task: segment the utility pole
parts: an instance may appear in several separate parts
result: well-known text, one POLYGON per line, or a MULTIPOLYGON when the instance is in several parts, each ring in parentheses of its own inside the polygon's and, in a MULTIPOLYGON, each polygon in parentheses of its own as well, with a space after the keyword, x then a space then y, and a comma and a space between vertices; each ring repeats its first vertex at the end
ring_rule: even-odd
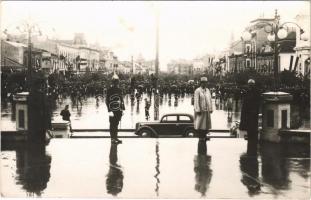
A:
POLYGON ((159 118, 159 99, 158 88, 159 70, 159 9, 160 8, 156 7, 156 50, 155 67, 155 84, 154 101, 154 120, 158 120, 159 118))
POLYGON ((157 79, 158 79, 159 71, 159 12, 157 8, 156 13, 156 51, 155 66, 155 74, 157 79))

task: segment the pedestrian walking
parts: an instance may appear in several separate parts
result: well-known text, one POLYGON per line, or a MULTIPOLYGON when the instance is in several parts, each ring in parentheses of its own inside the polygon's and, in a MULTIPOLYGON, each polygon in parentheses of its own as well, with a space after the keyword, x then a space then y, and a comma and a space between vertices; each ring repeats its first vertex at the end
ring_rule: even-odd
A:
POLYGON ((70 131, 72 132, 71 120, 70 119, 71 114, 69 110, 69 105, 66 105, 64 109, 61 111, 60 115, 61 115, 63 120, 66 121, 70 122, 69 123, 70 131))
POLYGON ((146 97, 145 100, 145 116, 147 121, 150 117, 149 111, 150 107, 150 103, 146 97))
POLYGON ((200 140, 206 140, 206 135, 209 131, 210 128, 211 130, 211 114, 213 111, 211 95, 210 91, 207 87, 207 78, 203 76, 200 80, 200 87, 195 90, 194 95, 194 127, 197 132, 199 136, 200 140))
POLYGON ((240 130, 244 130, 247 131, 248 142, 247 147, 247 154, 249 155, 256 156, 257 154, 258 132, 258 117, 260 101, 260 94, 258 90, 257 90, 255 86, 255 82, 253 79, 249 79, 251 80, 248 80, 248 88, 243 99, 242 107, 241 112, 241 117, 240 130))
POLYGON ((119 87, 119 78, 115 73, 112 78, 112 87, 109 88, 107 92, 106 103, 108 110, 109 114, 110 130, 111 142, 115 144, 123 143, 122 142, 122 141, 118 139, 118 126, 121 120, 123 114, 123 110, 125 110, 123 98, 122 94, 122 90, 119 87))

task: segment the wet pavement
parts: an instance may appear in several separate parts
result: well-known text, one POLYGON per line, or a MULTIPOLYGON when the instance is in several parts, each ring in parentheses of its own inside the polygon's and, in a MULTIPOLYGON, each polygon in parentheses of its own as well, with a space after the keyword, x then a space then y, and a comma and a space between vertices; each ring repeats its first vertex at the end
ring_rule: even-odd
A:
POLYGON ((265 144, 260 146, 258 157, 246 157, 246 141, 242 139, 211 139, 206 146, 195 138, 182 138, 178 139, 166 138, 155 139, 151 138, 142 138, 138 139, 132 138, 123 139, 123 144, 111 146, 110 139, 106 139, 52 139, 46 147, 39 147, 33 144, 28 147, 17 146, 13 147, 2 147, 1 158, 1 193, 3 197, 71 197, 80 198, 85 197, 90 198, 101 197, 108 198, 112 197, 125 198, 219 198, 242 199, 254 198, 259 199, 310 199, 310 163, 309 146, 305 147, 300 145, 283 147, 277 144, 265 144))

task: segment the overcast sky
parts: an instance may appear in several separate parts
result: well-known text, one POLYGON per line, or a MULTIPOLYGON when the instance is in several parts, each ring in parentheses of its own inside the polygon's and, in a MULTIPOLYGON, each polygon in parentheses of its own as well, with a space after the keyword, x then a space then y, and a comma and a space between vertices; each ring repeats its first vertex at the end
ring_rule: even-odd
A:
POLYGON ((72 39, 75 32, 84 32, 88 43, 99 42, 101 45, 111 47, 122 60, 130 60, 131 54, 135 57, 141 53, 146 59, 153 59, 155 56, 155 7, 158 6, 160 11, 160 63, 161 69, 166 69, 165 64, 171 59, 175 59, 179 58, 190 59, 206 53, 212 53, 223 50, 227 47, 233 32, 235 39, 239 39, 243 31, 250 21, 261 16, 273 18, 275 9, 278 9, 281 19, 285 21, 294 21, 294 17, 300 13, 308 13, 310 7, 308 1, 276 1, 272 2, 264 1, 251 1, 247 2, 243 1, 234 2, 230 1, 220 2, 212 1, 180 2, 176 1, 155 3, 138 1, 116 2, 62 1, 48 1, 44 2, 32 1, 13 1, 5 2, 1 1, 2 25, 2 29, 6 28, 11 31, 24 20, 30 17, 34 21, 40 26, 43 32, 51 37, 56 35, 62 39, 72 39), (55 32, 51 31, 54 27, 55 32))

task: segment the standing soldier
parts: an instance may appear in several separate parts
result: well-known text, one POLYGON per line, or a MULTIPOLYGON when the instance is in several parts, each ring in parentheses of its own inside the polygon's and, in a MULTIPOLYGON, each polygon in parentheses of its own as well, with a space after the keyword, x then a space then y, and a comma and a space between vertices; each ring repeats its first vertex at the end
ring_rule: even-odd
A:
POLYGON ((109 88, 107 92, 106 103, 108 110, 109 114, 110 130, 111 142, 115 144, 118 144, 123 142, 117 138, 118 134, 118 126, 123 114, 123 110, 125 110, 121 89, 119 87, 119 78, 115 73, 112 78, 112 87, 109 88))
POLYGON ((200 140, 206 140, 206 133, 208 133, 211 128, 211 117, 210 115, 213 111, 211 96, 210 89, 206 88, 207 84, 207 79, 206 77, 202 77, 200 83, 200 87, 195 90, 194 95, 194 112, 195 110, 194 117, 194 127, 197 132, 199 136, 200 140))

